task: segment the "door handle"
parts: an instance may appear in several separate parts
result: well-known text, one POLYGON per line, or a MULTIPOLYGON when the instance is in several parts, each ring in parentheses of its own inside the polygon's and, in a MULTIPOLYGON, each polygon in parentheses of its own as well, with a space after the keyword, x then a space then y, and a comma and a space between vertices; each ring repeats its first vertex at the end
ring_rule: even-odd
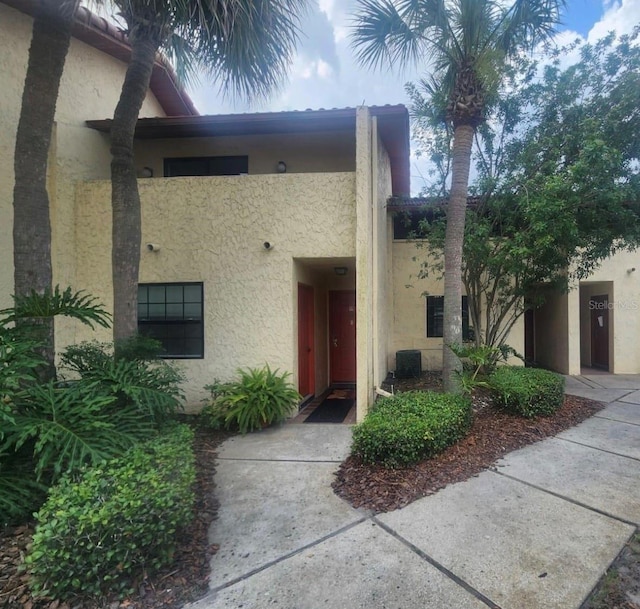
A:
POLYGON ((337 337, 335 337, 332 339, 333 347, 336 348, 337 348, 338 344, 338 340, 337 337))

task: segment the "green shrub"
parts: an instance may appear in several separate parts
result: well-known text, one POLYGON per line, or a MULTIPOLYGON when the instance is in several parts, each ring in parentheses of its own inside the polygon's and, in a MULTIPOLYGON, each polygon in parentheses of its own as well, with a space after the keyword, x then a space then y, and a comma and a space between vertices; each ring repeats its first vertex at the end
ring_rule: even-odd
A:
POLYGON ((217 382, 207 387, 214 397, 212 402, 203 409, 203 422, 218 430, 223 424, 226 429, 236 429, 243 434, 286 419, 293 412, 301 397, 289 380, 290 373, 279 373, 278 370, 272 371, 268 365, 260 369, 237 370, 240 377, 238 381, 223 383, 217 382))
POLYGON ((185 425, 175 425, 167 434, 133 448, 122 457, 88 469, 77 480, 67 477, 52 488, 48 499, 36 516, 37 524, 31 549, 25 560, 30 577, 30 586, 34 594, 66 599, 76 595, 97 597, 108 589, 128 593, 136 579, 145 572, 155 570, 171 562, 179 528, 191 521, 194 497, 192 489, 195 476, 192 431, 185 425))
POLYGON ((400 467, 412 464, 437 454, 464 436, 471 427, 471 402, 469 396, 457 396, 432 392, 410 391, 393 397, 379 399, 372 410, 360 424, 354 427, 353 434, 352 453, 360 457, 365 463, 380 464, 389 467, 400 467))
POLYGON ((560 374, 540 369, 504 366, 498 368, 490 378, 490 385, 495 394, 497 405, 514 414, 529 418, 554 414, 562 405, 564 398, 564 379, 560 374))

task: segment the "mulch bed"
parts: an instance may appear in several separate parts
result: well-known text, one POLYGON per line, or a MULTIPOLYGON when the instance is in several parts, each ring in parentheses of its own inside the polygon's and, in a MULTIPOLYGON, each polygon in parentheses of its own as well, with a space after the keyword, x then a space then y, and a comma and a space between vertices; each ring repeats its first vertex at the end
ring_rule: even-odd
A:
POLYGON ((0 531, 0 609, 176 609, 205 595, 208 591, 209 566, 210 558, 218 550, 217 546, 209 544, 208 537, 209 526, 216 517, 218 506, 214 494, 214 483, 216 447, 231 434, 206 430, 196 429, 194 446, 197 467, 194 516, 177 549, 173 565, 146 577, 136 584, 137 594, 125 599, 107 598, 94 603, 85 599, 68 603, 32 598, 28 591, 27 582, 28 576, 19 569, 33 533, 33 524, 0 531))
MULTIPOLYGON (((526 419, 504 413, 493 407, 490 393, 477 389, 473 395, 474 421, 469 435, 436 457, 406 468, 390 469, 379 466, 365 464, 357 457, 348 457, 341 465, 332 486, 335 492, 354 507, 369 509, 377 513, 390 511, 403 507, 419 498, 432 494, 452 483, 463 481, 487 469, 506 453, 557 434, 585 420, 603 408, 605 404, 574 396, 566 396, 563 406, 552 416, 526 419)), ((395 388, 404 391, 416 389, 440 389, 439 379, 431 374, 421 378, 398 382, 395 388)))

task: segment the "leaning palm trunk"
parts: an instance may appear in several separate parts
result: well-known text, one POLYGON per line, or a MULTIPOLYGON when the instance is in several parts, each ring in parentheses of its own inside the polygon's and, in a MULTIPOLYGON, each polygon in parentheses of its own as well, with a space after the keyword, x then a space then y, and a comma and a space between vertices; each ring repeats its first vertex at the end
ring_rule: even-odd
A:
POLYGON ((460 125, 455 128, 452 155, 452 186, 447 211, 444 258, 445 270, 444 286, 443 353, 443 378, 445 392, 460 392, 459 377, 455 372, 461 370, 460 360, 451 349, 449 345, 462 345, 462 257, 464 238, 467 195, 472 143, 475 130, 471 125, 460 125))
MULTIPOLYGON (((72 24, 78 2, 48 2, 41 3, 35 16, 19 122, 17 129, 14 159, 15 182, 13 197, 14 222, 13 226, 14 282, 15 297, 26 297, 33 291, 41 295, 52 288, 51 229, 47 184, 47 164, 60 81, 70 43, 72 24)), ((52 317, 38 320, 25 320, 26 323, 37 323, 42 334, 39 338, 46 363, 41 375, 44 379, 54 376, 54 326, 52 317)))
POLYGON ((148 90, 158 45, 144 38, 133 38, 132 43, 132 57, 128 66, 120 98, 115 111, 111 131, 112 224, 112 264, 114 308, 113 334, 116 342, 133 336, 137 330, 137 293, 141 240, 141 208, 133 152, 134 135, 138 116, 148 90))

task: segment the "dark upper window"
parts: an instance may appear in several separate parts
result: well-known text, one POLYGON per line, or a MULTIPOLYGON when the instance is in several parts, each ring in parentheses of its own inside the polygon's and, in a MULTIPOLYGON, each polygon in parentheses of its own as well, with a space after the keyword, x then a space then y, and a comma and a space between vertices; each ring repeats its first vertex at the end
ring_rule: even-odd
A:
POLYGON ((424 231, 421 224, 425 222, 432 222, 441 218, 444 212, 442 207, 424 207, 422 208, 395 212, 393 215, 393 237, 395 240, 418 239, 424 238, 424 231))
POLYGON ((164 284, 140 284, 138 290, 138 330, 140 334, 154 338, 162 343, 164 352, 162 356, 168 358, 202 358, 204 354, 203 293, 203 283, 168 283, 164 284))
MULTIPOLYGON (((443 337, 444 296, 427 296, 427 337, 443 337)), ((469 321, 468 300, 467 296, 462 296, 462 303, 463 340, 467 341, 472 339, 472 332, 469 326, 469 321)))
POLYGON ((248 156, 216 156, 212 157, 200 157, 164 158, 164 173, 165 177, 193 176, 219 176, 244 174, 248 173, 248 156))

